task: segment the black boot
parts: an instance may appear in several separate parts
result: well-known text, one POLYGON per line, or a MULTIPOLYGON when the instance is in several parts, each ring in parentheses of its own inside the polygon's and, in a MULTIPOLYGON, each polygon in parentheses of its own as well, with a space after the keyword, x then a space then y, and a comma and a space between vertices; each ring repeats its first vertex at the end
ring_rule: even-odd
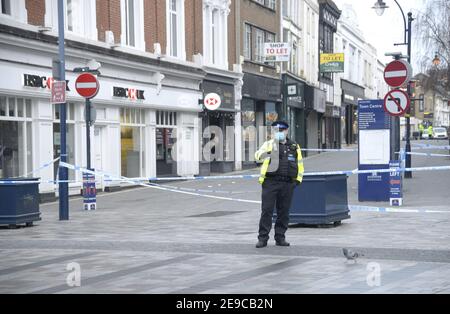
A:
POLYGON ((276 245, 279 246, 286 247, 291 246, 289 245, 291 244, 284 239, 280 240, 276 240, 276 245))
POLYGON ((267 246, 267 241, 258 240, 257 245, 256 243, 256 248, 262 248, 267 246))

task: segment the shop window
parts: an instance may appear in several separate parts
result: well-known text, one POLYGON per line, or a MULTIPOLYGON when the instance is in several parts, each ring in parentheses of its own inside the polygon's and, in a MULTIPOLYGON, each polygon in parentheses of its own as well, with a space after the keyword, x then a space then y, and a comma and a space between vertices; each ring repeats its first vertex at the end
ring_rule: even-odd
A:
MULTIPOLYGON (((74 111, 75 103, 68 103, 66 106, 66 144, 67 162, 70 164, 76 164, 75 155, 75 122, 74 111)), ((53 105, 53 117, 54 121, 53 126, 53 154, 54 158, 60 157, 61 153, 61 142, 60 119, 60 104, 53 105)), ((59 164, 55 162, 54 167, 54 179, 56 180, 59 176, 59 164)), ((69 180, 75 180, 76 176, 75 171, 69 171, 69 180)))
POLYGON ((32 157, 32 124, 31 119, 25 119, 27 107, 22 104, 32 101, 19 98, 0 96, 0 178, 9 178, 29 175, 32 170, 33 162, 32 157))
POLYGON ((126 177, 133 178, 144 176, 144 166, 145 152, 143 143, 145 142, 144 135, 145 120, 144 117, 145 111, 140 109, 132 108, 120 108, 121 134, 121 174, 126 177))

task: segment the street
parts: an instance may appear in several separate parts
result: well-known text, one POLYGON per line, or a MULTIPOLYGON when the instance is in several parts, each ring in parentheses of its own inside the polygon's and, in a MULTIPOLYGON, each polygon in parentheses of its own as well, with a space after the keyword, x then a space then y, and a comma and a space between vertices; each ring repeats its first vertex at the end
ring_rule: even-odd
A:
MULTIPOLYGON (((358 203, 357 198, 357 175, 348 178, 348 197, 352 217, 336 228, 307 228, 291 227, 287 233, 287 240, 291 242, 291 247, 275 247, 272 232, 268 248, 255 249, 260 205, 235 201, 228 201, 147 188, 136 188, 98 195, 98 209, 94 211, 82 211, 82 199, 78 197, 70 199, 70 221, 58 221, 58 203, 41 204, 42 220, 32 228, 0 229, 0 293, 135 293, 202 294, 343 293, 450 293, 450 209, 448 189, 450 185, 449 171, 413 172, 413 179, 404 180, 404 205, 395 212, 386 211, 388 203, 358 203), (364 255, 355 262, 346 260, 342 252, 342 248, 349 248, 364 255)), ((194 190, 199 193, 248 200, 260 200, 261 189, 256 180, 212 180, 171 182, 164 185, 194 190)), ((352 170, 357 168, 358 152, 332 152, 308 157, 305 161, 305 172, 339 170, 352 170)), ((450 157, 413 156, 413 167, 450 166, 450 157)), ((427 141, 422 143, 437 145, 448 145, 448 141, 427 141)), ((427 153, 448 154, 446 150, 420 150, 427 153)), ((243 173, 258 173, 254 170, 243 173)))

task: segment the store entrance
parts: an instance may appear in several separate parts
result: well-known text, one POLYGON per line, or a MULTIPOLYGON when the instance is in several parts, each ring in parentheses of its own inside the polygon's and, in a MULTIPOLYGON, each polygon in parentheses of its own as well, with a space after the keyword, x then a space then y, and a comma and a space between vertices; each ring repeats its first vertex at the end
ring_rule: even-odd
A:
POLYGON ((177 162, 173 158, 174 151, 173 150, 175 142, 175 135, 176 129, 172 128, 156 128, 156 148, 157 172, 157 176, 173 175, 177 175, 177 162))

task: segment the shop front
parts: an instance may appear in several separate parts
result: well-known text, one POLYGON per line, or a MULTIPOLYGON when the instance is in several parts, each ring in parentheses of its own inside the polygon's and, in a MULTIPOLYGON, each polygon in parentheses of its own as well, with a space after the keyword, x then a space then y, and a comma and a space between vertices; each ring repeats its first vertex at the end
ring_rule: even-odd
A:
POLYGON ((243 98, 241 103, 242 139, 242 158, 243 168, 251 168, 255 167, 254 158, 254 154, 257 150, 266 140, 270 138, 270 130, 271 124, 279 119, 283 116, 282 100, 281 98, 282 84, 281 80, 245 73, 244 76, 244 84, 242 90, 243 98))
POLYGON ((364 88, 360 86, 341 78, 342 100, 342 115, 341 138, 345 140, 345 144, 349 145, 357 143, 358 133, 358 127, 357 123, 358 119, 358 101, 364 99, 364 88))
POLYGON ((333 106, 332 104, 326 104, 325 121, 325 138, 326 148, 331 149, 341 149, 341 108, 337 106, 333 106))
MULTIPOLYGON (((91 164, 95 169, 104 171, 116 176, 123 176, 131 178, 142 177, 154 177, 160 175, 198 175, 199 130, 198 115, 201 110, 199 102, 203 95, 198 87, 203 78, 199 73, 192 73, 188 79, 185 75, 171 77, 170 84, 160 86, 156 83, 149 83, 149 69, 133 70, 133 77, 129 77, 131 72, 127 67, 130 61, 102 61, 101 55, 91 55, 102 63, 102 74, 98 78, 100 85, 99 94, 91 100, 96 113, 96 120, 91 130, 91 164)), ((34 170, 60 156, 61 151, 60 106, 50 104, 51 86, 53 81, 51 65, 53 55, 42 53, 30 55, 28 48, 9 45, 3 45, 10 59, 0 61, 0 72, 9 80, 3 80, 0 89, 0 177, 9 178, 27 175, 47 180, 58 179, 58 162, 35 173, 34 170), (28 64, 20 63, 25 59, 29 60, 28 64)), ((76 93, 75 84, 77 74, 68 69, 66 73, 67 83, 67 135, 67 163, 86 167, 86 131, 84 117, 84 99, 76 93)), ((80 194, 82 174, 69 170, 70 194, 80 194)), ((107 190, 112 187, 121 186, 121 182, 108 182, 97 176, 98 188, 107 190)), ((67 54, 67 64, 70 68, 85 64, 86 60, 67 54)), ((57 185, 50 183, 41 183, 40 192, 56 195, 57 185)), ((159 72, 152 71, 154 76, 159 72)), ((42 48, 38 44, 36 49, 42 48)))
POLYGON ((306 147, 306 135, 305 128, 306 124, 305 117, 306 119, 305 110, 305 94, 304 96, 305 83, 295 78, 289 74, 283 74, 284 108, 283 112, 286 112, 286 119, 290 127, 289 132, 289 137, 294 141, 298 143, 303 147, 306 147))
POLYGON ((234 170, 235 162, 235 116, 236 112, 235 105, 235 87, 232 80, 227 84, 223 83, 226 78, 209 75, 203 82, 203 99, 205 100, 208 95, 216 94, 220 97, 221 103, 218 109, 214 110, 205 109, 200 115, 202 120, 203 129, 201 154, 200 169, 200 175, 208 175, 211 173, 226 173, 234 170))
MULTIPOLYGON (((305 87, 305 94, 306 136, 306 145, 303 147, 310 149, 320 149, 325 148, 325 121, 324 117, 326 110, 326 92, 316 87, 307 85, 305 87)), ((315 152, 309 152, 304 155, 310 155, 315 154, 315 152)))

